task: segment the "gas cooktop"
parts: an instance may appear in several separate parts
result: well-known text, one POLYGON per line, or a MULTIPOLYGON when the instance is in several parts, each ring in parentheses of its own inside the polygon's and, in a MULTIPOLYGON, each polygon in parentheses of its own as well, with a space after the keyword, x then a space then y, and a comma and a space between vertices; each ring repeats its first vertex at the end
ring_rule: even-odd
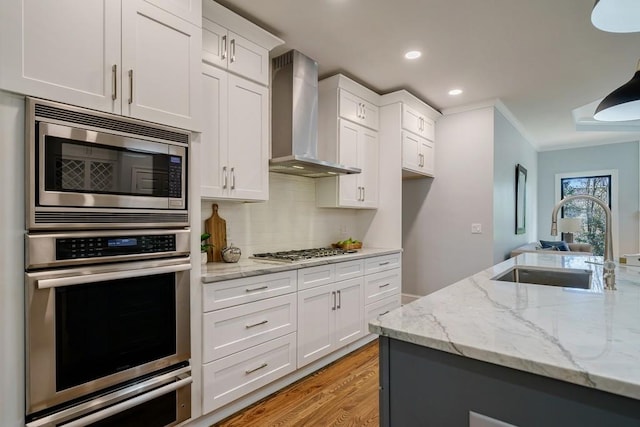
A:
POLYGON ((253 254, 251 258, 256 259, 268 260, 286 262, 293 262, 317 258, 328 257, 357 252, 353 250, 347 251, 341 249, 327 248, 314 248, 312 249, 293 250, 285 251, 273 252, 253 254))

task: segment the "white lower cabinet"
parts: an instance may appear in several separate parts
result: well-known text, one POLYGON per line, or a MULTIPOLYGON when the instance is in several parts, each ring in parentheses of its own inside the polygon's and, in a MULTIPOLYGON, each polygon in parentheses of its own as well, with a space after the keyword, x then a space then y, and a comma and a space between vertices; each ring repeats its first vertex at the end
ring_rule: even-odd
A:
POLYGON ((400 306, 401 262, 400 252, 355 260, 332 263, 280 272, 204 284, 202 294, 203 299, 202 338, 202 404, 203 414, 215 411, 313 362, 318 362, 313 366, 322 365, 321 359, 340 349, 365 337, 368 333, 368 322, 400 306))
POLYGON ((249 393, 289 373, 296 370, 296 333, 289 334, 203 365, 203 412, 208 413, 249 393))
POLYGON ((298 364, 299 368, 325 356, 347 344, 356 340, 364 335, 363 322, 363 277, 356 278, 315 287, 298 292, 298 364))

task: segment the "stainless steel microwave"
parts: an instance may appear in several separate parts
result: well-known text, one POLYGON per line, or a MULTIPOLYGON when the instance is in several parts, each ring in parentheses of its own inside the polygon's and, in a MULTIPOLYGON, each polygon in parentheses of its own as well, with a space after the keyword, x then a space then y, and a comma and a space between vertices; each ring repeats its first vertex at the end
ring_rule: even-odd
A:
POLYGON ((185 227, 189 222, 187 192, 189 132, 155 124, 38 99, 27 98, 26 137, 27 228, 31 230, 46 229, 162 227, 185 227))

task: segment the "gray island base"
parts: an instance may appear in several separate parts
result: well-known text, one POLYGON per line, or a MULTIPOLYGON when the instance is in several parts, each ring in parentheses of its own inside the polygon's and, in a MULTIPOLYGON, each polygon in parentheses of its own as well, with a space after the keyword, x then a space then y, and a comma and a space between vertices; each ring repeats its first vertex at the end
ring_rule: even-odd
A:
POLYGON ((461 427, 470 425, 470 411, 497 420, 481 426, 556 427, 636 427, 640 426, 640 401, 566 382, 476 360, 387 337, 380 336, 380 403, 381 427, 461 427))

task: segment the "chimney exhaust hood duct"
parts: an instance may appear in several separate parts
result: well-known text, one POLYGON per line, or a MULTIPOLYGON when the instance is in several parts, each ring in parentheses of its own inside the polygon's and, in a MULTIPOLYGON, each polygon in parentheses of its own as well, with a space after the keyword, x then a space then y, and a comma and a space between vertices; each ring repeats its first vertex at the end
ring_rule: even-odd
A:
POLYGON ((270 171, 314 178, 360 173, 361 169, 318 159, 317 154, 318 134, 317 130, 318 120, 318 67, 316 62, 297 51, 292 50, 273 59, 272 100, 272 157, 270 161, 270 171))

